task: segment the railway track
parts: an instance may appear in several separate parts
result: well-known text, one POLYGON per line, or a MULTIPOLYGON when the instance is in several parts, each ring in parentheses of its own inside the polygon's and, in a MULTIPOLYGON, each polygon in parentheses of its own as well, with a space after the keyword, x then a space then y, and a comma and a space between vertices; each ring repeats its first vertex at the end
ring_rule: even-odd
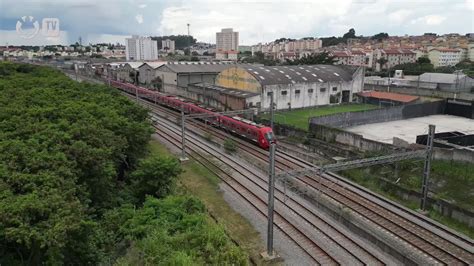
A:
MULTIPOLYGON (((425 217, 394 203, 334 174, 325 174, 323 175, 307 175, 294 177, 294 179, 334 200, 342 205, 346 206, 379 229, 391 236, 409 249, 413 249, 415 255, 431 263, 448 264, 469 265, 474 263, 473 249, 474 245, 472 240, 455 232, 425 217)), ((304 161, 279 151, 276 158, 276 166, 280 171, 314 166, 304 161)), ((260 150, 253 145, 237 138, 233 138, 239 143, 241 149, 258 160, 266 163, 268 156, 268 152, 260 150)), ((210 126, 206 128, 202 123, 196 122, 191 125, 211 133, 222 141, 230 136, 210 126)), ((177 118, 177 113, 162 107, 157 107, 147 102, 148 106, 165 113, 170 117, 177 118)))
MULTIPOLYGON (((366 264, 377 265, 388 263, 372 255, 367 249, 362 241, 354 241, 349 238, 340 229, 333 226, 325 219, 318 216, 309 208, 297 200, 286 198, 284 193, 278 186, 275 191, 276 209, 276 216, 279 221, 275 223, 279 228, 309 255, 319 263, 324 264, 341 264, 362 265, 366 264), (322 243, 316 244, 313 239, 325 239, 324 245, 320 247, 322 243), (304 229, 304 226, 296 226, 303 223, 309 224, 311 226, 310 230, 304 229), (278 223, 284 223, 280 227, 278 223), (304 235, 303 242, 301 238, 304 235), (317 250, 314 246, 318 246, 317 250)), ((192 144, 186 147, 190 149, 190 153, 193 158, 198 160, 209 168, 219 169, 217 174, 226 182, 237 179, 226 172, 230 172, 240 174, 239 186, 248 190, 259 190, 253 192, 253 197, 247 197, 246 200, 255 203, 255 197, 257 197, 261 205, 253 207, 259 210, 262 215, 266 215, 266 205, 267 181, 265 176, 258 175, 243 166, 232 157, 224 153, 218 148, 209 144, 202 140, 189 134, 186 140, 192 144), (225 163, 226 167, 226 171, 220 170, 219 165, 208 159, 208 155, 213 155, 221 163, 225 163), (206 155, 202 156, 204 152, 206 155)), ((165 132, 160 135, 178 147, 181 145, 181 128, 172 126, 160 124, 159 131, 165 132)), ((250 194, 246 192, 246 197, 250 194)))

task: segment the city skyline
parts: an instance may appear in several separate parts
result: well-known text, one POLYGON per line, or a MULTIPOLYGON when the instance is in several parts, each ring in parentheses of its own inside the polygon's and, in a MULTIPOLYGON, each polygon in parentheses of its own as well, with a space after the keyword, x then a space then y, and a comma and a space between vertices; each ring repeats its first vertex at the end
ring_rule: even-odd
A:
POLYGON ((357 35, 369 36, 383 31, 396 36, 410 35, 420 35, 426 32, 434 32, 440 34, 456 32, 462 34, 474 32, 472 12, 474 8, 474 1, 470 0, 449 1, 445 0, 431 1, 396 1, 392 0, 360 1, 343 0, 336 3, 325 1, 312 2, 308 1, 287 2, 266 0, 257 2, 218 1, 138 1, 130 2, 120 1, 116 2, 108 1, 97 2, 89 0, 73 1, 65 1, 60 4, 54 1, 36 1, 23 0, 3 3, 0 13, 0 37, 4 46, 7 42, 12 45, 68 44, 76 42, 80 36, 85 44, 102 42, 123 43, 125 38, 135 34, 146 36, 151 36, 187 34, 187 23, 191 24, 190 29, 192 36, 203 42, 213 43, 215 39, 215 32, 228 27, 240 32, 240 44, 247 45, 270 41, 283 37, 292 38, 342 36, 349 28, 354 28, 357 35), (31 16, 38 20, 45 18, 59 18, 61 32, 58 37, 48 37, 40 36, 30 39, 25 39, 18 35, 15 29, 17 22, 22 16, 31 16))

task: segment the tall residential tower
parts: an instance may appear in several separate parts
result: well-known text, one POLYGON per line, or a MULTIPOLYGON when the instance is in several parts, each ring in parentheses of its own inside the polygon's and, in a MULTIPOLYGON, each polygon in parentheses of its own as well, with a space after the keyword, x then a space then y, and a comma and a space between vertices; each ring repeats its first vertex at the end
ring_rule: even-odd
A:
POLYGON ((126 60, 129 61, 152 60, 158 60, 158 50, 157 41, 151 39, 147 37, 140 37, 136 35, 133 35, 132 38, 126 38, 126 60))
POLYGON ((221 32, 216 33, 216 59, 222 59, 237 60, 237 56, 239 45, 239 32, 234 32, 232 28, 221 29, 221 32))

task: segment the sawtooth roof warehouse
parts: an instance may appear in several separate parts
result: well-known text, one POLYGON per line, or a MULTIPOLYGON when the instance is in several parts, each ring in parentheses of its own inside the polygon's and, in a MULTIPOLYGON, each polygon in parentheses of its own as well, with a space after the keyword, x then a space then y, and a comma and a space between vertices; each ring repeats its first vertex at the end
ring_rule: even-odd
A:
MULTIPOLYGON (((207 103, 216 108, 224 110, 232 110, 255 107, 265 109, 270 108, 270 92, 274 92, 274 100, 277 110, 353 102, 356 94, 362 91, 364 79, 364 67, 353 66, 327 65, 266 66, 243 64, 207 63, 199 62, 172 62, 164 63, 156 67, 144 67, 148 62, 139 67, 140 72, 149 69, 151 73, 140 73, 139 78, 140 85, 154 87, 150 82, 154 79, 161 79, 163 86, 162 91, 207 103)), ((130 76, 128 72, 123 78, 118 78, 126 80, 130 76)))
POLYGON ((239 66, 232 66, 220 72, 216 77, 215 86, 246 91, 261 95, 258 97, 246 98, 253 102, 247 102, 247 107, 259 107, 265 109, 270 108, 270 97, 272 91, 274 94, 274 99, 277 109, 303 108, 312 106, 325 105, 333 103, 341 103, 352 102, 355 94, 362 91, 363 85, 364 71, 362 67, 323 65, 271 66, 237 65, 239 66))

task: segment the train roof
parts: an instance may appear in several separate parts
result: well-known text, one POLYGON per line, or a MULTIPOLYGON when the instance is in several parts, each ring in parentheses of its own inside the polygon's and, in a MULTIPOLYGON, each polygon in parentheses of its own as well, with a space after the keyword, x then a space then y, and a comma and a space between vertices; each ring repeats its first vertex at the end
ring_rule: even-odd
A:
MULTIPOLYGON (((265 127, 265 125, 256 123, 256 122, 250 120, 237 116, 234 116, 229 118, 232 118, 233 119, 241 122, 247 124, 258 127, 259 128, 265 127)), ((226 116, 228 117, 230 116, 226 116)))

